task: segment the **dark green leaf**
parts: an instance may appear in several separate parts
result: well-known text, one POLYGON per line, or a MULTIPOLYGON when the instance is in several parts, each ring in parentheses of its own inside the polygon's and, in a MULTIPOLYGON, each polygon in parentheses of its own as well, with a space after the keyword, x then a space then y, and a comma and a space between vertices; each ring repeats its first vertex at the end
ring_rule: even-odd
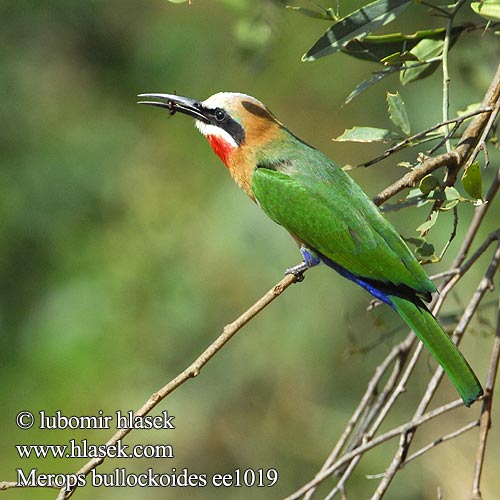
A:
POLYGON ((406 242, 415 246, 416 253, 420 260, 427 262, 437 260, 437 256, 435 254, 435 248, 433 244, 427 242, 427 240, 423 237, 405 238, 406 242))
POLYGON ((439 179, 433 175, 431 174, 430 174, 421 179, 421 180, 419 184, 419 189, 423 195, 427 195, 432 191, 436 189, 439 185, 439 179))
POLYGON ((373 77, 358 84, 356 88, 352 91, 346 99, 344 104, 347 104, 356 97, 364 91, 370 87, 374 85, 387 76, 395 72, 400 71, 401 66, 396 65, 375 73, 373 77))
POLYGON ((436 258, 434 245, 429 243, 425 241, 421 246, 417 248, 417 252, 420 258, 432 259, 436 258))
MULTIPOLYGON (((388 64, 394 64, 395 62, 385 60, 398 53, 405 61, 408 57, 413 60, 418 60, 415 56, 409 52, 423 39, 444 39, 446 29, 444 28, 417 31, 412 34, 395 33, 383 35, 370 35, 362 39, 353 39, 341 50, 345 53, 355 58, 388 64)), ((452 42, 466 29, 470 27, 467 23, 455 26, 452 30, 452 42)))
POLYGON ((346 130, 338 137, 332 140, 339 142, 391 142, 395 140, 401 139, 401 136, 394 132, 389 130, 369 127, 358 127, 354 127, 346 130))
POLYGON ((389 116, 392 122, 406 135, 410 135, 410 125, 409 120, 404 102, 398 92, 394 94, 388 92, 386 97, 387 97, 389 116))
POLYGON ((478 162, 474 162, 467 168, 462 177, 461 181, 464 189, 472 198, 477 199, 482 199, 482 175, 480 166, 478 162))
POLYGON ((338 51, 345 47, 349 41, 355 38, 362 39, 379 28, 391 22, 405 10, 410 4, 412 0, 377 0, 350 14, 341 19, 334 24, 324 34, 302 58, 303 61, 312 61, 338 51))

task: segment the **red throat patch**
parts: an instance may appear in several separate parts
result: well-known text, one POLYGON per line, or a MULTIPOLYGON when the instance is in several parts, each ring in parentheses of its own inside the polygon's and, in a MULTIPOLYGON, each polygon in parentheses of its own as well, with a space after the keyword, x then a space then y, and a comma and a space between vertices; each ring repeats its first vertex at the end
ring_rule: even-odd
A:
POLYGON ((213 150, 220 158, 227 167, 229 158, 231 151, 235 148, 231 144, 227 143, 224 139, 218 136, 214 135, 207 135, 207 138, 213 150))

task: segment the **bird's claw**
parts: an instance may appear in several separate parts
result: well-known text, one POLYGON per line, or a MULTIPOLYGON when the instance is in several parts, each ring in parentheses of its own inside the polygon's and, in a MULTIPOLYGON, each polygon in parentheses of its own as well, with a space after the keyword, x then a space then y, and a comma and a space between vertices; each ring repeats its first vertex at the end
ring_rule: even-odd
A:
POLYGON ((297 265, 286 269, 285 274, 286 275, 287 275, 291 274, 295 276, 296 280, 296 282, 301 282, 305 279, 304 272, 311 266, 309 266, 304 262, 301 263, 297 265))

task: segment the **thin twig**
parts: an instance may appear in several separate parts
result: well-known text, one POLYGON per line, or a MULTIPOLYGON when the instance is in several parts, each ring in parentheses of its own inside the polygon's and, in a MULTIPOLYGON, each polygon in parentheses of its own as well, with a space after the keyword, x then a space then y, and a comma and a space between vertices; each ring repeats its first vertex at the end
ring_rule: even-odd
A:
POLYGON ((492 404, 496 378, 498 371, 500 356, 500 298, 498 304, 497 317, 496 334, 492 350, 490 364, 484 389, 485 393, 481 413, 480 422, 480 426, 474 471, 474 476, 472 488, 472 496, 473 500, 482 500, 480 484, 488 436, 491 423, 492 404))
POLYGON ((455 438, 479 425, 479 420, 474 420, 465 425, 459 429, 448 434, 441 436, 419 450, 408 456, 403 463, 402 466, 406 465, 413 460, 417 458, 438 445, 455 438))
MULTIPOLYGON (((454 19, 459 10, 465 2, 465 0, 458 0, 450 10, 447 16, 446 30, 443 47, 442 60, 443 85, 442 92, 443 97, 442 102, 442 117, 443 121, 447 121, 449 118, 449 92, 450 80, 448 62, 448 55, 451 44, 451 39, 454 19)), ((447 152, 451 152, 451 143, 449 137, 445 143, 447 152)), ((449 136, 449 126, 445 125, 446 135, 449 136)))
POLYGON ((439 122, 399 142, 390 148, 386 149, 383 154, 373 159, 359 165, 357 167, 369 167, 381 161, 391 155, 402 150, 416 141, 422 139, 428 135, 429 133, 442 127, 454 123, 459 126, 465 121, 479 114, 492 112, 492 108, 481 108, 448 120, 439 122))
MULTIPOLYGON (((398 359, 395 354, 407 351, 416 337, 411 332, 405 341, 394 348, 378 368, 365 393, 360 404, 354 413, 336 446, 316 476, 320 476, 330 469, 335 460, 337 461, 341 450, 345 445, 350 434, 355 427, 361 415, 374 396, 374 392, 382 376, 390 366, 394 359, 398 359)), ((500 230, 490 234, 471 257, 458 269, 453 269, 452 278, 442 289, 435 302, 432 313, 437 314, 449 293, 458 282, 494 241, 500 240, 500 230)), ((480 284, 456 329, 455 341, 462 335, 472 316, 476 310, 486 291, 490 286, 500 260, 497 250, 483 279, 480 284)), ((416 351, 398 387, 382 411, 374 425, 365 436, 365 442, 371 439, 382 422, 398 396, 403 392, 407 380, 418 358, 422 344, 418 344, 420 348, 416 351)), ((414 417, 424 412, 430 400, 430 396, 434 394, 442 375, 442 370, 439 366, 437 372, 431 380, 420 405, 414 417)), ((336 493, 345 485, 345 481, 354 469, 353 463, 359 461, 360 454, 351 462, 338 484, 339 488, 334 488, 330 494, 336 493)), ((398 466, 385 472, 395 474, 401 465, 398 459, 405 460, 405 453, 397 456, 398 466)), ((310 499, 316 488, 316 485, 308 490, 303 500, 310 499)), ((402 442, 407 450, 412 438, 407 435, 402 442)), ((446 276, 451 273, 445 273, 446 276)))

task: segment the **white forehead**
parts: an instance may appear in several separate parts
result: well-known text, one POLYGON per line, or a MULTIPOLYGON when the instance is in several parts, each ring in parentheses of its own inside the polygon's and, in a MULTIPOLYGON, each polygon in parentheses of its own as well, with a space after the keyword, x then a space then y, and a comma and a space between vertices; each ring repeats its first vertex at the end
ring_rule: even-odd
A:
POLYGON ((225 108, 229 107, 237 102, 241 102, 243 100, 250 101, 254 103, 263 107, 264 106, 260 101, 253 97, 249 95, 243 93, 231 92, 220 92, 211 96, 202 102, 203 106, 209 109, 220 108, 225 108))

